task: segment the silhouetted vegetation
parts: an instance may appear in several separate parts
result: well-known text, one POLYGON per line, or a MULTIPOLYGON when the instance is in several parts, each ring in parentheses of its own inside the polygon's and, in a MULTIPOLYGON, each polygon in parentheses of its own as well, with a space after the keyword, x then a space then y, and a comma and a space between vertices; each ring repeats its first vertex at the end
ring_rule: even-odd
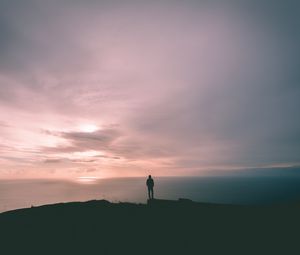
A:
POLYGON ((300 203, 269 206, 243 206, 196 203, 189 200, 182 199, 177 201, 157 200, 149 200, 148 205, 127 203, 111 203, 105 200, 49 205, 13 211, 0 214, 1 248, 1 254, 206 254, 295 254, 299 251, 300 203))

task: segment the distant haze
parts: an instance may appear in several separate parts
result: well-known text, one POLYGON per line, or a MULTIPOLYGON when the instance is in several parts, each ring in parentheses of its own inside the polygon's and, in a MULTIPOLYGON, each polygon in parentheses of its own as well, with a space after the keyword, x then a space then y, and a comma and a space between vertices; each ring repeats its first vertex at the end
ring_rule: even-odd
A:
POLYGON ((156 175, 201 175, 210 171, 215 171, 264 168, 268 169, 290 167, 300 165, 300 29, 300 1, 228 1, 164 0, 160 1, 28 0, 0 0, 0 178, 33 178, 50 177, 61 178, 82 176, 107 177, 156 175))

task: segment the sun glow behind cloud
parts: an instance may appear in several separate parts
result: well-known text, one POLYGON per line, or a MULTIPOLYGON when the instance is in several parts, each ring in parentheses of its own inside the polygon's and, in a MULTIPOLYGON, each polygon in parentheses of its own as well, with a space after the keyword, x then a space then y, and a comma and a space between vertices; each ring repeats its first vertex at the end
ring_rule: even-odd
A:
POLYGON ((99 127, 93 124, 83 124, 79 126, 79 131, 88 133, 92 133, 100 129, 99 128, 99 127))

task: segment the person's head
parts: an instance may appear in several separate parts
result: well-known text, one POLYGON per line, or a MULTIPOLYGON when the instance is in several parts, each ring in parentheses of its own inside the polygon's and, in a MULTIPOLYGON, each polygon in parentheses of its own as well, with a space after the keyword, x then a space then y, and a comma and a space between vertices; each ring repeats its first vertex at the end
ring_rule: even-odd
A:
POLYGON ((148 177, 150 180, 152 178, 150 174, 148 177))

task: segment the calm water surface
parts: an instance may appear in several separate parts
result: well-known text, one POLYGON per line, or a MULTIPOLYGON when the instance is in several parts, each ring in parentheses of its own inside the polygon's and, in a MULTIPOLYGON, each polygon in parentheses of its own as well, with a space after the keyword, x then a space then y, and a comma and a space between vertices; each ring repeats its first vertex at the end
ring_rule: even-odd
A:
MULTIPOLYGON (((217 203, 244 204, 266 204, 300 199, 300 177, 191 177, 160 177, 155 179, 155 197, 165 199, 189 198, 195 201, 217 203)), ((116 178, 114 179, 84 179, 71 181, 53 180, 0 180, 0 212, 21 208, 46 204, 75 201, 83 201, 95 199, 105 199, 114 202, 120 201, 145 203, 147 199, 147 192, 145 184, 147 178, 116 178)))

